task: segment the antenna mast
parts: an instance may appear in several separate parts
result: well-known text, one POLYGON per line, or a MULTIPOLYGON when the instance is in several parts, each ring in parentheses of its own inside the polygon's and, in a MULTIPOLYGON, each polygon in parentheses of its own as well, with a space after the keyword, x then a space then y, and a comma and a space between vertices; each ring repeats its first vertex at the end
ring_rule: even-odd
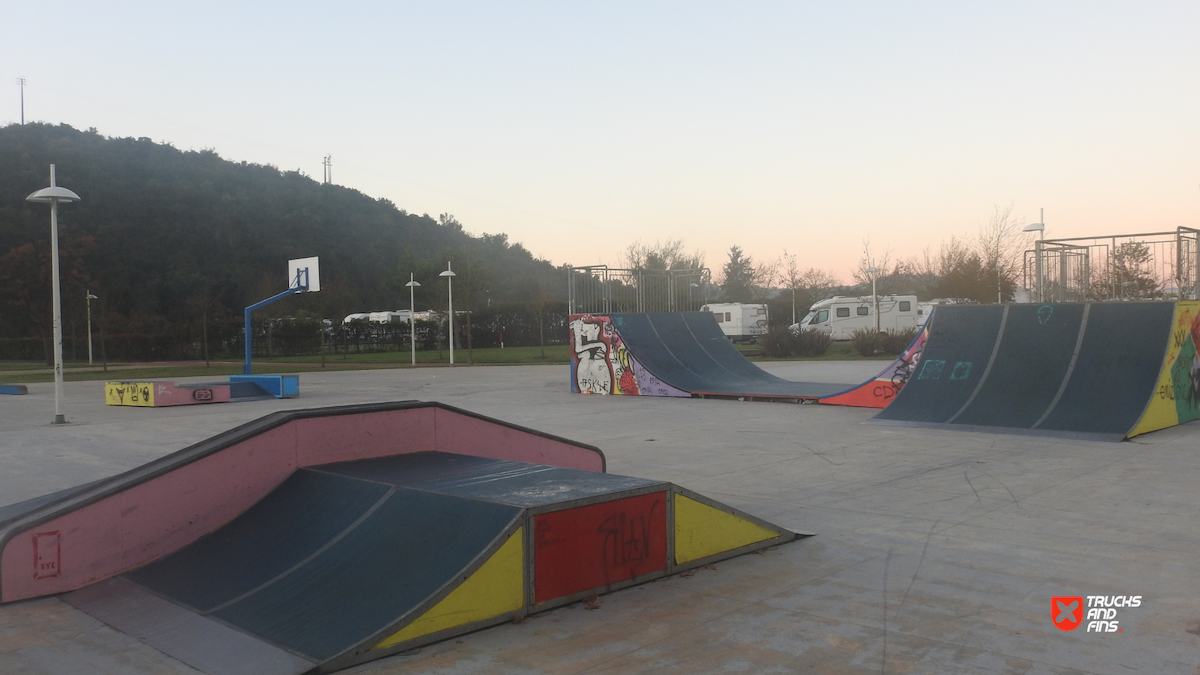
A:
POLYGON ((326 155, 323 159, 323 183, 328 184, 332 182, 331 169, 332 166, 331 155, 326 155))
POLYGON ((24 102, 23 91, 26 84, 26 79, 23 77, 17 77, 16 82, 20 88, 20 115, 21 125, 24 125, 24 102))

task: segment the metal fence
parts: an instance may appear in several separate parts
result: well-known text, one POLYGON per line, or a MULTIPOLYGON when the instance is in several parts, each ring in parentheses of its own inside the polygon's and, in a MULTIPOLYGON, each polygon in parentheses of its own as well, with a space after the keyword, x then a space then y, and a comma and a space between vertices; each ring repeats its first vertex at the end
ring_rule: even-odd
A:
POLYGON ((610 268, 606 265, 570 267, 568 278, 568 305, 570 314, 594 313, 698 311, 707 301, 712 290, 711 275, 707 268, 679 270, 642 270, 610 268))
POLYGON ((1031 289, 1031 301, 1044 302, 1200 299, 1200 230, 1180 226, 1176 231, 1055 239, 1036 242, 1034 250, 1025 251, 1024 268, 1025 287, 1031 289))

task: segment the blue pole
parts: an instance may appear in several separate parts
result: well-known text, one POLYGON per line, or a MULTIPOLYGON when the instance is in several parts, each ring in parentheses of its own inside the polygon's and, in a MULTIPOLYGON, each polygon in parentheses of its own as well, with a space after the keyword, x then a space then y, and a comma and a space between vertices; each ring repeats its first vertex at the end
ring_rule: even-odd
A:
POLYGON ((243 375, 248 375, 252 374, 251 365, 251 312, 266 305, 306 289, 298 286, 289 289, 272 297, 254 304, 245 308, 244 313, 245 349, 245 358, 243 370, 243 375))

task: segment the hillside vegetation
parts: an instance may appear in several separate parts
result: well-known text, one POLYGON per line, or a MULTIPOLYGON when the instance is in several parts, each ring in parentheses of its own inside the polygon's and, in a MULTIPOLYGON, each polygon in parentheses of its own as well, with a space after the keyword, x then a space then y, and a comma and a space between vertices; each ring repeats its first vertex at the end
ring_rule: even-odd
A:
POLYGON ((205 331, 214 350, 236 351, 243 307, 287 289, 287 260, 319 255, 323 292, 289 298, 263 310, 262 316, 329 318, 336 324, 349 312, 407 307, 409 272, 423 285, 417 292, 418 309, 445 308, 446 283, 436 275, 453 260, 455 308, 495 313, 498 306, 524 315, 565 299, 565 274, 501 234, 472 236, 451 216, 416 215, 352 189, 320 183, 296 171, 226 160, 210 150, 185 151, 145 138, 110 138, 64 125, 31 124, 0 127, 0 358, 44 357, 50 325, 49 208, 25 201, 29 194, 49 184, 49 164, 57 165, 57 183, 80 194, 82 201, 59 208, 64 325, 69 359, 74 340, 85 346, 85 291, 99 297, 92 301, 93 323, 107 332, 107 349, 128 358, 197 358, 205 331))

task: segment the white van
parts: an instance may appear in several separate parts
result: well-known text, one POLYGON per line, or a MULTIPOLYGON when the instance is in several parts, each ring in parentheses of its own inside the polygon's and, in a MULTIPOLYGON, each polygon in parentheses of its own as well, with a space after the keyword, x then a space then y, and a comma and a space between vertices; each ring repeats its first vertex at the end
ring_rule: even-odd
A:
POLYGON ((701 311, 713 313, 724 334, 734 342, 756 342, 759 336, 766 334, 768 325, 768 314, 767 305, 763 304, 735 303, 714 303, 701 306, 701 311))
MULTIPOLYGON (((817 330, 830 335, 836 340, 850 340, 854 331, 861 328, 872 329, 876 328, 875 303, 871 296, 855 297, 838 296, 814 303, 809 312, 799 323, 789 326, 793 330, 817 330)), ((927 313, 924 307, 919 308, 915 294, 894 296, 880 296, 878 300, 879 314, 878 329, 885 332, 903 330, 917 327, 926 317, 927 313)))

